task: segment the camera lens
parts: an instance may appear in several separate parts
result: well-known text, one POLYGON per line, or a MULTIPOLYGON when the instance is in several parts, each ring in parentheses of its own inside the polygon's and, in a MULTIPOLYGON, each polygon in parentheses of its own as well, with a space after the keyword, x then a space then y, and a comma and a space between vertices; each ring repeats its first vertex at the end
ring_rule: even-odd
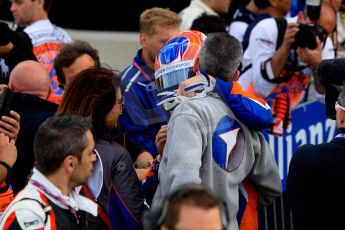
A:
POLYGON ((296 33, 295 38, 295 42, 297 47, 304 48, 315 49, 317 45, 316 42, 316 30, 315 25, 311 24, 301 24, 299 27, 299 31, 296 33))

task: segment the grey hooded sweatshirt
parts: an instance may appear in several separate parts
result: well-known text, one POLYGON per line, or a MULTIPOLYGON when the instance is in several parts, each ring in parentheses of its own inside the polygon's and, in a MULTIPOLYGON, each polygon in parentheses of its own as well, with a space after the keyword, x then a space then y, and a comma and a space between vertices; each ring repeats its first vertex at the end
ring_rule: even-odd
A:
POLYGON ((203 184, 207 186, 226 203, 229 222, 226 229, 235 230, 239 229, 236 217, 239 209, 239 191, 244 180, 248 179, 254 184, 259 195, 260 204, 267 205, 281 194, 281 181, 276 163, 268 144, 260 132, 250 130, 240 121, 236 117, 224 102, 215 93, 202 98, 196 98, 185 101, 178 105, 173 112, 168 124, 168 136, 159 170, 159 184, 153 200, 153 206, 157 206, 162 198, 183 184, 192 183, 203 184))

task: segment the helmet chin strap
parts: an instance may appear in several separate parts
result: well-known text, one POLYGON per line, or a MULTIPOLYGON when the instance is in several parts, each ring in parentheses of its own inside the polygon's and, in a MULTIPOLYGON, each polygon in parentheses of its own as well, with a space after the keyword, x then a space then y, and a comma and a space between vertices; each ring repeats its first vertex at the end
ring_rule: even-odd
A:
POLYGON ((185 91, 189 93, 195 92, 195 96, 191 97, 181 96, 183 95, 177 95, 177 91, 176 90, 172 91, 165 91, 157 94, 158 98, 159 97, 163 99, 157 104, 158 106, 163 105, 163 106, 167 111, 171 111, 181 102, 197 98, 204 97, 209 93, 213 91, 214 90, 214 86, 211 82, 210 78, 208 74, 204 72, 199 72, 197 73, 201 76, 202 80, 201 82, 191 84, 185 87, 184 91, 185 91))

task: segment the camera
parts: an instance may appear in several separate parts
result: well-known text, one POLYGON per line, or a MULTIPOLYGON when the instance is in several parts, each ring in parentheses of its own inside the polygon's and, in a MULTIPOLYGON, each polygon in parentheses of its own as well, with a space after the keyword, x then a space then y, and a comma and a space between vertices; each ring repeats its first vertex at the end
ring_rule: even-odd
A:
POLYGON ((300 24, 299 27, 299 31, 296 33, 295 38, 295 46, 297 47, 304 48, 308 48, 312 50, 316 49, 317 45, 316 41, 316 37, 318 37, 320 41, 324 41, 323 29, 320 25, 316 24, 300 24))
POLYGON ((322 0, 306 0, 307 15, 310 21, 310 23, 304 24, 300 24, 299 27, 299 31, 296 33, 295 38, 295 47, 314 49, 316 49, 317 46, 316 41, 316 37, 319 37, 320 41, 324 40, 323 30, 324 31, 322 27, 316 23, 320 16, 322 0))
POLYGON ((0 96, 0 117, 5 116, 10 116, 10 110, 16 110, 17 107, 21 97, 21 94, 12 92, 9 88, 5 87, 3 90, 2 94, 0 96))

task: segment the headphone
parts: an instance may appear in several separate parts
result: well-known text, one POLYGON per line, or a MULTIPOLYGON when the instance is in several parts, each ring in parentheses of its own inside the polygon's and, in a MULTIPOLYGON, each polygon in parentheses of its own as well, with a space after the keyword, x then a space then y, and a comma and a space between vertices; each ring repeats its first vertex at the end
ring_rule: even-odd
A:
MULTIPOLYGON (((189 185, 180 187, 180 189, 175 190, 170 193, 164 198, 161 201, 158 207, 152 208, 148 211, 144 213, 143 218, 143 229, 146 230, 159 230, 161 225, 162 225, 167 215, 170 204, 174 199, 178 199, 180 197, 184 195, 187 189, 207 190, 212 193, 209 189, 201 185, 197 184, 193 184, 189 185)), ((222 230, 226 230, 229 222, 229 217, 227 209, 225 203, 220 200, 220 207, 222 226, 222 230)))

